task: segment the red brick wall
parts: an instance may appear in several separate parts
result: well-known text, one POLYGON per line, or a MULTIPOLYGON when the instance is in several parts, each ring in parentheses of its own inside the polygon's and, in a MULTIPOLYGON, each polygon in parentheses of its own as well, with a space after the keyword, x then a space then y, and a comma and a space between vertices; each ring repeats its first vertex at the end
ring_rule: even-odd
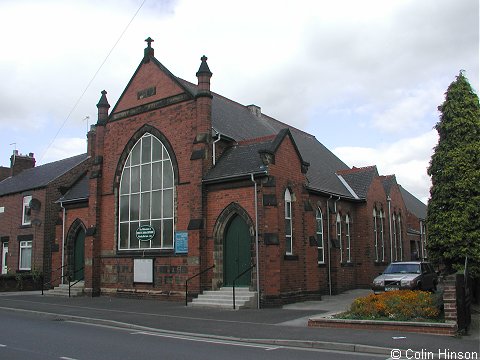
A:
POLYGON ((18 236, 23 235, 33 235, 32 250, 32 270, 35 269, 44 273, 45 281, 50 281, 52 265, 52 246, 56 241, 57 236, 56 225, 61 205, 55 202, 61 197, 59 188, 63 186, 70 186, 85 171, 88 166, 88 160, 53 181, 46 187, 41 189, 31 190, 20 193, 2 196, 0 199, 0 206, 5 206, 5 212, 0 215, 0 237, 9 236, 9 250, 8 265, 12 272, 18 271, 19 265, 19 245, 18 236), (40 220, 36 226, 34 221, 32 225, 22 226, 22 215, 23 197, 27 195, 32 195, 32 198, 40 200, 41 205, 39 210, 31 210, 31 219, 40 220))
MULTIPOLYGON (((102 175, 90 179, 90 203, 97 205, 90 207, 88 226, 96 226, 96 234, 87 239, 86 258, 86 288, 92 287, 94 294, 101 288, 128 288, 133 286, 133 258, 144 256, 142 251, 117 251, 118 184, 125 159, 139 135, 139 130, 146 124, 162 134, 160 139, 171 151, 170 155, 178 167, 175 180, 175 231, 186 231, 191 220, 196 219, 205 220, 202 176, 207 170, 211 161, 211 148, 209 134, 205 135, 211 128, 210 97, 200 97, 121 119, 109 122, 104 126, 98 126, 91 143, 96 155, 103 156, 102 162, 93 169, 102 175), (193 150, 204 150, 204 159, 190 160, 193 150)), ((156 277, 155 282, 150 288, 162 291, 178 291, 184 288, 183 282, 184 278, 199 271, 204 265, 200 256, 204 234, 202 229, 189 230, 189 257, 174 255, 173 251, 152 252, 148 254, 155 258, 156 277), (166 267, 180 267, 186 268, 181 275, 172 276, 169 272, 165 272, 166 267)), ((116 112, 142 105, 184 91, 152 61, 142 65, 131 82, 116 108, 116 112), (156 86, 156 95, 145 99, 137 100, 137 91, 156 86)))
POLYGON ((4 212, 0 214, 0 237, 9 237, 9 248, 7 264, 10 272, 14 273, 18 271, 19 267, 20 244, 18 240, 18 236, 26 236, 30 235, 33 237, 32 246, 32 270, 35 269, 39 271, 43 271, 43 251, 45 222, 44 221, 46 210, 45 201, 46 193, 46 189, 38 189, 0 197, 0 206, 4 207, 4 212), (30 225, 22 226, 23 197, 30 195, 41 202, 41 207, 39 211, 31 210, 31 219, 38 219, 42 222, 38 225, 30 225))

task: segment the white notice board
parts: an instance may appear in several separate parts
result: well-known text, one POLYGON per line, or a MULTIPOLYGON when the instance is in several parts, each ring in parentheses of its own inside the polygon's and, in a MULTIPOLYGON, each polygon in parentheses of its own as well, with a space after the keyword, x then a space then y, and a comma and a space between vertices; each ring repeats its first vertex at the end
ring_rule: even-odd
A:
POLYGON ((153 259, 134 259, 134 282, 137 283, 153 283, 153 259))

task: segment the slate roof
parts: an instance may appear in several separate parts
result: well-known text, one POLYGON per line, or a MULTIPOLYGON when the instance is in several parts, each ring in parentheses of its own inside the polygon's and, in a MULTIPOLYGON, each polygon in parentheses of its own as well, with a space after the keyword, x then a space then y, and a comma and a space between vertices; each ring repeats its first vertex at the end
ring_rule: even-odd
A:
POLYGON ((221 157, 221 160, 219 164, 211 169, 204 179, 208 181, 237 177, 244 175, 251 174, 266 173, 266 168, 261 159, 259 151, 263 150, 269 146, 270 142, 261 142, 250 144, 233 146, 225 150, 221 157))
POLYGON ((412 194, 405 189, 400 185, 399 184, 401 194, 407 208, 407 210, 413 214, 418 218, 423 220, 427 218, 427 206, 412 194))
POLYGON ((57 202, 62 202, 66 203, 87 200, 89 196, 89 178, 85 175, 79 179, 57 202))
POLYGON ((397 184, 395 175, 388 175, 382 177, 382 184, 384 188, 386 194, 389 195, 390 193, 391 188, 396 184, 397 184))
POLYGON ((51 182, 67 172, 87 159, 87 154, 82 154, 76 156, 46 164, 25 170, 13 177, 9 177, 0 182, 0 196, 11 194, 33 189, 41 188, 46 186, 51 182))
POLYGON ((368 167, 358 168, 354 168, 349 170, 339 171, 336 173, 340 176, 345 180, 355 193, 360 199, 366 199, 369 189, 374 177, 379 176, 376 166, 370 166, 368 167))
MULTIPOLYGON (((354 198, 350 192, 336 175, 336 171, 350 168, 338 158, 312 135, 263 114, 259 116, 252 113, 249 108, 215 93, 212 93, 212 126, 214 130, 238 142, 277 134, 285 128, 289 129, 303 159, 310 164, 307 174, 308 187, 313 190, 349 198, 354 198)), ((223 166, 222 162, 227 159, 229 166, 236 166, 240 169, 247 169, 252 158, 242 157, 228 153, 228 158, 221 157, 217 163, 216 167, 223 166), (239 162, 233 164, 234 159, 239 162)), ((193 95, 197 93, 197 86, 184 80, 178 79, 193 95)), ((210 180, 212 171, 218 175, 218 171, 214 167, 206 177, 210 180)), ((246 149, 240 149, 236 151, 246 151, 246 149)))

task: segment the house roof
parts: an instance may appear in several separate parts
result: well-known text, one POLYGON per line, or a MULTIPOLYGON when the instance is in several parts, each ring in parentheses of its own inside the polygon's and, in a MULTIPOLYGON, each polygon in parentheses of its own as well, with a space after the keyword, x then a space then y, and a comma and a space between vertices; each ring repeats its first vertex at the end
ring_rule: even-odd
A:
POLYGON ((427 218, 427 205, 426 205, 400 185, 399 184, 400 191, 406 207, 408 211, 415 215, 418 218, 423 220, 427 218))
POLYGON ((12 177, 9 177, 0 182, 0 196, 11 194, 33 189, 45 187, 51 182, 67 172, 87 159, 87 154, 82 154, 76 156, 35 167, 33 168, 27 169, 12 177))

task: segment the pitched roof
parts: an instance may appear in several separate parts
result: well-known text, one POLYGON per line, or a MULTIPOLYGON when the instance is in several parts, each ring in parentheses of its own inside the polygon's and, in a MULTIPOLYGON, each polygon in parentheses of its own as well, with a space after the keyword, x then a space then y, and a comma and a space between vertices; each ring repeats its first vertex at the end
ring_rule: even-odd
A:
MULTIPOLYGON (((272 135, 276 135, 285 128, 289 129, 303 160, 310 164, 306 175, 308 180, 308 187, 313 190, 350 198, 354 198, 335 173, 338 170, 350 168, 338 158, 312 135, 263 114, 259 116, 253 113, 249 108, 215 93, 212 93, 212 126, 215 131, 227 136, 236 141, 240 141, 272 135)), ((196 94, 197 86, 184 80, 179 79, 191 93, 196 94)), ((229 161, 232 166, 233 156, 229 154, 229 161)), ((216 164, 219 166, 223 159, 216 164)))
POLYGON ((88 199, 89 195, 89 181, 88 176, 84 175, 56 202, 63 202, 65 203, 82 201, 88 199))
POLYGON ((261 159, 259 152, 266 149, 270 144, 270 142, 259 142, 250 144, 233 146, 225 150, 218 162, 216 166, 214 166, 204 178, 205 181, 212 181, 222 179, 226 179, 251 174, 266 173, 266 168, 261 159))
POLYGON ((415 215, 418 218, 424 220, 427 218, 427 206, 412 194, 405 189, 400 185, 399 184, 400 191, 405 204, 408 211, 415 215))
POLYGON ((48 185, 51 182, 67 172, 87 159, 87 154, 82 154, 76 156, 28 169, 25 170, 15 176, 7 178, 0 182, 0 196, 8 194, 11 194, 33 189, 44 187, 48 185))
POLYGON ((387 176, 382 176, 382 184, 387 195, 388 196, 393 185, 397 184, 397 183, 395 175, 385 175, 387 176))
POLYGON ((366 199, 369 189, 374 177, 379 176, 376 166, 368 166, 370 167, 355 168, 344 170, 337 171, 338 176, 344 179, 351 188, 360 199, 366 199))

